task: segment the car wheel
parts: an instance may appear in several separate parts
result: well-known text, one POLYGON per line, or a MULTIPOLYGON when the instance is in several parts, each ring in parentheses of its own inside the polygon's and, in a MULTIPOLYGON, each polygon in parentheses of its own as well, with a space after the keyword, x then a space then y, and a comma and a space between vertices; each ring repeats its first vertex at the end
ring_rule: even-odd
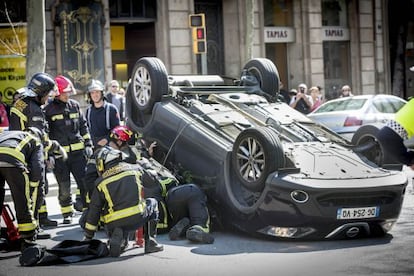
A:
POLYGON ((264 58, 255 58, 247 62, 243 69, 246 70, 257 79, 260 85, 261 90, 268 94, 274 98, 276 98, 279 92, 279 86, 280 80, 277 68, 271 60, 264 58))
POLYGON ((363 155, 370 161, 374 163, 379 166, 382 166, 387 161, 381 146, 377 140, 377 135, 379 131, 380 127, 375 125, 363 125, 355 132, 352 138, 351 143, 356 146, 355 151, 363 155))
POLYGON ((138 60, 136 63, 132 72, 131 80, 129 86, 129 93, 136 108, 144 113, 151 113, 154 103, 161 101, 162 96, 168 92, 168 74, 164 64, 160 59, 152 57, 146 57, 138 60))
POLYGON ((264 189, 266 179, 270 173, 277 170, 285 165, 285 160, 283 148, 277 135, 273 130, 264 127, 246 129, 239 134, 234 143, 232 155, 232 160, 233 168, 237 177, 246 189, 254 192, 258 192, 264 189))

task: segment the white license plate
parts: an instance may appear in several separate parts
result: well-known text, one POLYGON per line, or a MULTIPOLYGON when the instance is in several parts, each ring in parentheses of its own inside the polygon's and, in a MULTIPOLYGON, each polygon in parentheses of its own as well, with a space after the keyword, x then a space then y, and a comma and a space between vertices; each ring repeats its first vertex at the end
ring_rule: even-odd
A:
POLYGON ((337 219, 354 219, 371 218, 378 217, 380 208, 376 206, 375 207, 371 207, 351 208, 341 208, 337 210, 337 219))

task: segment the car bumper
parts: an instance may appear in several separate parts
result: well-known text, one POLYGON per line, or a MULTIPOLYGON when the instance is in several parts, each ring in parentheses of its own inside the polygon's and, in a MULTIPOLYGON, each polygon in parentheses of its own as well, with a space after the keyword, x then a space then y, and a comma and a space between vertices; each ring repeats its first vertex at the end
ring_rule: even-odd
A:
POLYGON ((370 184, 365 185, 364 180, 361 179, 357 181, 345 180, 338 185, 332 186, 332 180, 318 180, 318 187, 312 187, 312 180, 307 180, 311 185, 302 185, 288 176, 273 176, 267 184, 265 199, 257 210, 257 229, 249 229, 261 234, 282 238, 334 239, 341 238, 351 238, 359 236, 369 236, 388 232, 397 220, 400 213, 407 183, 397 174, 377 180, 385 183, 389 181, 389 185, 374 186, 370 184), (339 218, 339 210, 366 210, 357 208, 376 207, 379 213, 372 217, 345 218, 339 218), (355 186, 354 182, 358 182, 358 187, 355 186), (347 181, 350 187, 346 188, 347 181), (326 185, 325 189, 319 187, 326 185))

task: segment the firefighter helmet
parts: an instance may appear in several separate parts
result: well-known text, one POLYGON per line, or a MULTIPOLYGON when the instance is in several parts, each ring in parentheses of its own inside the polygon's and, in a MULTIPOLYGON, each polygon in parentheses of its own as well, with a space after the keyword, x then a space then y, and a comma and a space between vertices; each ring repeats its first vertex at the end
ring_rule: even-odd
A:
POLYGON ((104 86, 100 80, 92 79, 92 80, 88 87, 88 91, 89 93, 93 91, 104 91, 104 86))
POLYGON ((29 82, 28 86, 27 86, 30 91, 34 93, 30 96, 37 96, 41 98, 42 98, 47 95, 52 91, 55 91, 56 85, 54 80, 53 77, 46 73, 35 73, 29 82))
POLYGON ((75 90, 72 82, 66 77, 62 75, 59 75, 55 77, 55 81, 57 85, 57 89, 56 96, 60 96, 63 92, 64 93, 76 94, 76 90, 75 90))
POLYGON ((112 166, 122 161, 124 157, 122 152, 108 146, 106 146, 99 149, 96 156, 96 168, 98 172, 98 173, 102 173, 107 169, 112 166))
POLYGON ((133 136, 133 131, 126 126, 117 126, 111 130, 110 136, 111 140, 126 142, 129 142, 133 136))

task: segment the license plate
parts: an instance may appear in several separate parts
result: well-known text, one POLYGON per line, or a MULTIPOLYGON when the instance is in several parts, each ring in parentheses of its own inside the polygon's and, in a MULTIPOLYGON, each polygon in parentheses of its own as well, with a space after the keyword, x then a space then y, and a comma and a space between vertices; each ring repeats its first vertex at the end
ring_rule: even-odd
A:
POLYGON ((337 219, 354 219, 371 218, 378 217, 380 208, 376 206, 375 207, 371 207, 351 208, 341 208, 337 210, 337 219))

